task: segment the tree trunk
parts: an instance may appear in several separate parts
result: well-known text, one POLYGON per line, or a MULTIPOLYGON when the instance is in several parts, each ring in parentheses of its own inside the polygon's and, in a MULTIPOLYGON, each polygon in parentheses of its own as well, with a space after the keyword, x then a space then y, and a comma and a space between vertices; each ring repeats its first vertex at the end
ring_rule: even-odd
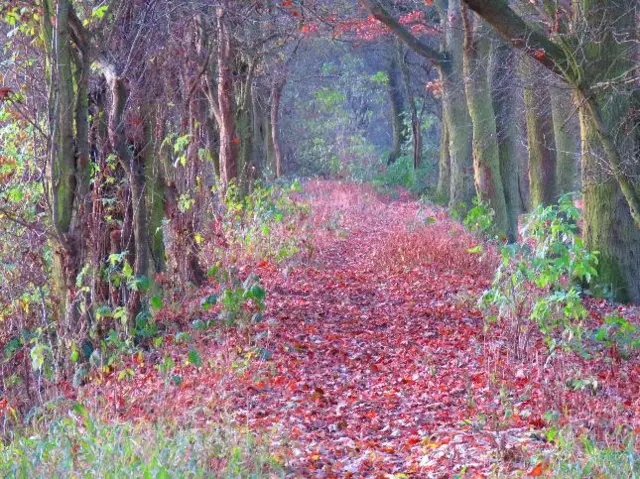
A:
POLYGON ((464 34, 459 0, 450 0, 447 18, 444 24, 445 34, 445 48, 448 54, 448 62, 442 65, 443 89, 443 115, 449 138, 450 173, 449 206, 453 209, 460 209, 462 204, 469 206, 474 195, 473 180, 472 138, 473 132, 466 99, 463 75, 463 48, 464 34))
POLYGON ((73 46, 69 23, 72 7, 69 0, 59 0, 56 10, 54 3, 50 1, 44 2, 42 19, 43 35, 47 50, 47 77, 51 94, 49 100, 49 121, 50 135, 49 142, 51 199, 52 217, 55 234, 52 247, 53 252, 52 279, 55 306, 54 313, 59 350, 58 355, 60 365, 64 367, 63 373, 69 373, 65 366, 72 343, 86 332, 87 324, 82 322, 81 305, 83 301, 77 282, 87 256, 87 217, 90 207, 89 193, 87 85, 88 71, 84 69, 88 63, 85 52, 80 45, 73 46), (73 63, 76 50, 75 65, 75 76, 73 63), (52 21, 55 15, 55 29, 52 21))
POLYGON ((543 76, 531 59, 523 57, 521 66, 523 83, 525 84, 524 92, 529 156, 529 176, 532 205, 535 209, 538 205, 547 206, 553 204, 557 201, 556 158, 556 148, 554 138, 554 127, 551 112, 551 98, 549 92, 549 86, 545 84, 543 76))
POLYGON ((163 222, 165 215, 165 189, 164 166, 162 160, 162 145, 164 134, 164 121, 159 118, 147 118, 147 139, 148 145, 145 151, 145 167, 147 190, 146 199, 149 210, 148 232, 151 257, 153 264, 152 272, 159 273, 166 271, 165 248, 163 230, 163 222))
MULTIPOLYGON (((279 179, 282 175, 282 155, 279 137, 279 112, 281 96, 285 83, 283 82, 277 82, 272 88, 271 94, 270 117, 269 128, 271 135, 271 140, 270 145, 272 148, 273 156, 273 160, 275 164, 275 177, 279 179)), ((269 155, 269 148, 266 149, 269 155)))
POLYGON ((513 235, 513 231, 509 231, 509 224, 500 168, 500 153, 497 140, 497 134, 495 114, 489 84, 489 77, 487 67, 490 58, 491 42, 489 36, 489 30, 483 21, 473 18, 474 14, 469 12, 466 8, 463 14, 465 31, 464 50, 464 66, 465 88, 469 111, 473 126, 473 146, 474 178, 478 197, 494 211, 494 223, 497 230, 504 235, 513 235))
POLYGON ((576 190, 576 171, 578 152, 578 145, 576 139, 579 133, 573 131, 573 123, 570 117, 573 114, 574 106, 572 99, 572 91, 568 88, 555 87, 551 89, 551 100, 552 114, 556 153, 557 181, 557 191, 559 195, 565 194, 576 190))
POLYGON ((218 39, 217 51, 218 67, 218 86, 217 90, 219 114, 220 146, 219 160, 220 164, 220 176, 222 188, 226 191, 227 185, 238 178, 238 149, 239 139, 236 134, 232 65, 233 56, 231 46, 231 40, 226 11, 229 7, 229 0, 225 0, 222 7, 217 7, 218 39))
MULTIPOLYGON (((639 156, 640 136, 638 129, 638 114, 640 103, 637 87, 630 83, 626 85, 613 85, 597 90, 593 106, 584 102, 580 111, 583 166, 582 177, 584 193, 584 234, 586 247, 600 252, 599 261, 599 280, 617 300, 640 302, 640 226, 634 223, 629 204, 622 189, 627 187, 627 195, 637 194, 638 186, 633 184, 633 178, 640 174, 639 156), (602 132, 616 133, 612 138, 603 137, 602 132), (603 158, 609 159, 608 168, 603 158), (604 143, 610 139, 612 144, 604 143), (624 169, 616 171, 619 166, 624 169)), ((585 78, 592 84, 603 83, 620 78, 637 68, 637 57, 631 42, 624 40, 633 38, 637 30, 637 18, 630 14, 636 2, 632 0, 613 2, 602 0, 582 0, 582 5, 585 24, 590 41, 589 48, 584 49, 585 78)))
POLYGON ((387 163, 389 165, 393 164, 400 157, 401 153, 403 138, 403 101, 401 87, 398 81, 398 64, 397 57, 393 51, 392 56, 388 71, 388 87, 390 106, 390 110, 392 126, 392 144, 387 163))
POLYGON ((446 203, 449 201, 450 178, 450 166, 449 143, 449 137, 447 123, 442 119, 441 126, 441 138, 440 149, 439 172, 436 193, 439 202, 446 203))
POLYGON ((519 185, 519 179, 520 161, 517 147, 520 134, 516 112, 516 99, 517 93, 514 82, 515 74, 514 64, 515 60, 511 47, 495 38, 492 59, 492 71, 491 88, 495 113, 500 162, 500 170, 507 211, 507 236, 510 243, 517 240, 517 226, 518 216, 521 211, 521 199, 519 185))
POLYGON ((413 154, 413 165, 414 169, 418 169, 421 165, 422 159, 422 140, 420 120, 418 113, 414 95, 411 87, 410 78, 403 45, 398 41, 396 41, 398 58, 403 81, 404 90, 411 115, 411 127, 413 154))

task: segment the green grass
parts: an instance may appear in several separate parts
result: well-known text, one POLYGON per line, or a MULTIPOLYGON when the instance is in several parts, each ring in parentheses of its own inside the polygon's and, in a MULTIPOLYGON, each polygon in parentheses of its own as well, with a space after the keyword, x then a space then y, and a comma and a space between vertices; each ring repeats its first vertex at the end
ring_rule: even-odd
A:
POLYGON ((185 428, 167 425, 136 425, 126 422, 108 424, 92 419, 80 405, 73 412, 50 423, 45 427, 34 429, 4 445, 0 445, 0 477, 30 478, 65 478, 69 477, 96 478, 202 478, 206 477, 227 478, 270 478, 283 476, 283 465, 275 456, 274 449, 262 436, 226 425, 220 425, 206 430, 185 428))
POLYGON ((554 477, 571 479, 594 478, 633 478, 640 477, 640 456, 635 448, 635 436, 631 436, 617 439, 615 446, 606 445, 595 441, 586 436, 577 436, 568 428, 559 433, 555 441, 556 447, 548 459, 549 466, 548 471, 549 477, 554 477))

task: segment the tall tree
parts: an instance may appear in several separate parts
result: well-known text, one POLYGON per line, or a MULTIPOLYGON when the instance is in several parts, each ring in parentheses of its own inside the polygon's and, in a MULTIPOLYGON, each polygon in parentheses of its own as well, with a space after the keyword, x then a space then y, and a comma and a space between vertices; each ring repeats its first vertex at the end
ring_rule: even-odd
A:
POLYGON ((449 140, 450 187, 449 194, 449 205, 458 209, 461 204, 469 204, 473 196, 473 169, 471 149, 472 131, 464 88, 462 64, 463 31, 459 0, 450 0, 447 4, 440 2, 440 18, 445 37, 442 51, 438 51, 422 42, 394 18, 375 0, 358 0, 365 7, 373 17, 383 24, 411 49, 419 55, 436 66, 439 70, 442 81, 443 99, 443 115, 449 140))
POLYGON ((637 35, 638 7, 636 0, 622 0, 614 2, 602 0, 582 0, 574 3, 573 19, 575 35, 570 35, 559 45, 542 32, 530 26, 510 8, 505 0, 463 0, 466 4, 489 22, 498 32, 515 46, 521 48, 551 71, 561 76, 574 90, 580 104, 582 147, 582 162, 585 215, 585 243, 589 248, 600 252, 599 277, 617 299, 639 302, 640 296, 640 189, 633 178, 638 171, 638 146, 640 138, 636 124, 640 97, 634 84, 637 80, 637 44, 631 40, 637 35))
POLYGON ((463 14, 465 36, 464 43, 464 72, 466 96, 473 125, 473 145, 474 177, 478 197, 494 211, 494 221, 497 228, 512 238, 515 236, 515 231, 509 231, 509 222, 500 165, 500 153, 497 135, 496 118, 490 86, 489 63, 491 48, 491 39, 489 35, 489 27, 482 20, 477 18, 464 7, 463 14))

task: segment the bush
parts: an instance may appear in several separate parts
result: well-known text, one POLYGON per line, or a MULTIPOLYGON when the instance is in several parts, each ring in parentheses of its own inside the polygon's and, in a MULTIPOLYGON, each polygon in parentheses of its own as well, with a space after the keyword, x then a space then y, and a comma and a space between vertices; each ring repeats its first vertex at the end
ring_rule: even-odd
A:
POLYGON ((373 186, 381 190, 392 190, 398 188, 404 188, 415 194, 424 193, 428 187, 427 180, 429 173, 428 168, 413 169, 413 158, 408 156, 402 156, 393 163, 387 167, 373 179, 373 186))
POLYGON ((522 358, 527 352, 534 330, 540 330, 551 352, 558 346, 581 346, 581 322, 588 314, 581 300, 582 289, 580 283, 589 283, 596 275, 597 253, 586 251, 577 227, 581 215, 569 197, 562 197, 558 206, 540 207, 528 217, 521 234, 521 243, 506 245, 501 248, 502 261, 496 272, 491 289, 484 294, 482 304, 494 313, 487 318, 489 322, 498 321, 506 327, 510 343, 517 358, 522 358))
POLYGON ((294 198, 294 194, 300 193, 302 189, 299 182, 295 181, 287 187, 275 185, 268 186, 256 184, 248 195, 243 195, 233 186, 228 189, 225 198, 225 212, 221 222, 224 235, 231 246, 236 245, 238 249, 255 258, 280 262, 298 254, 305 239, 302 233, 302 222, 310 212, 309 207, 294 198))
POLYGON ((72 413, 53 422, 44 430, 33 430, 27 435, 17 437, 9 444, 0 446, 0 476, 5 477, 29 478, 70 477, 154 478, 193 477, 256 478, 282 476, 282 465, 274 454, 270 445, 260 436, 225 425, 218 425, 207 431, 170 426, 135 426, 130 423, 105 424, 91 418, 82 406, 76 405, 72 413))

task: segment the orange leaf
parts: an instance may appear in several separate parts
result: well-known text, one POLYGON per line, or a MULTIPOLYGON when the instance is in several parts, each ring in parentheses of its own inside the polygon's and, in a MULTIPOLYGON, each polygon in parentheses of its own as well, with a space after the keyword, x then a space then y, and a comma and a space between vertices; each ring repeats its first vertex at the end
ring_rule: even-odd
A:
POLYGON ((539 462, 533 469, 529 471, 527 475, 531 477, 538 477, 543 475, 545 467, 545 463, 543 462, 539 462))
POLYGON ((541 49, 534 51, 534 57, 538 60, 542 60, 545 56, 545 51, 541 49))

